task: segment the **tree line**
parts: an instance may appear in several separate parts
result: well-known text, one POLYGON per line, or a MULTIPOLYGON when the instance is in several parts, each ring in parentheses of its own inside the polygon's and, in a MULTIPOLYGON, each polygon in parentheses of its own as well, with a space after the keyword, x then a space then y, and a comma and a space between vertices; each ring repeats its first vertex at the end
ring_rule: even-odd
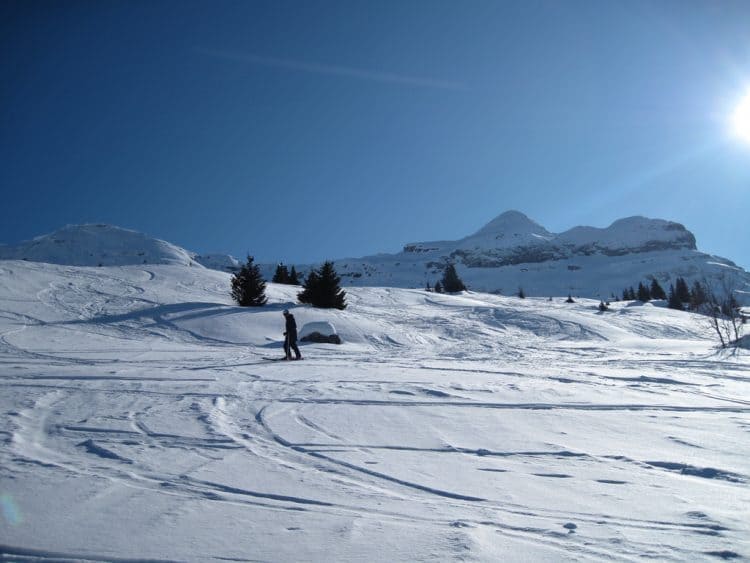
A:
MULTIPOLYGON (((302 284, 303 290, 297 294, 297 301, 320 308, 334 308, 342 310, 346 308, 346 293, 340 286, 341 279, 336 272, 332 261, 326 261, 320 268, 311 270, 302 284)), ((266 284, 259 267, 249 255, 246 262, 231 279, 231 296, 241 306, 263 306, 268 302, 265 294, 266 284)), ((441 279, 435 283, 434 289, 427 284, 426 290, 440 293, 456 293, 467 289, 456 270, 455 265, 448 264, 441 279)), ((294 266, 289 269, 285 264, 278 264, 271 282, 292 285, 300 285, 299 275, 294 266)))
POLYGON ((637 300, 643 302, 654 300, 666 300, 669 308, 680 310, 698 311, 703 305, 709 301, 710 286, 706 282, 694 281, 691 288, 683 277, 678 277, 674 284, 670 284, 668 294, 654 277, 650 284, 639 282, 637 289, 632 286, 623 290, 622 295, 622 300, 627 301, 637 300))
MULTIPOLYGON (((318 269, 311 270, 303 283, 303 290, 297 294, 298 301, 320 308, 334 308, 342 310, 347 306, 345 298, 346 293, 340 286, 340 278, 336 273, 332 261, 327 261, 318 269)), ((258 265, 254 263, 254 257, 248 256, 246 262, 232 278, 231 283, 231 294, 234 300, 241 306, 263 306, 268 302, 265 294, 266 284, 258 265)), ((294 285, 299 285, 299 277, 294 266, 289 270, 284 264, 279 264, 272 280, 275 283, 294 285)))
POLYGON ((645 302, 655 299, 667 300, 667 306, 671 309, 694 312, 704 316, 717 336, 722 348, 739 341, 742 335, 745 318, 741 313, 740 307, 735 295, 736 290, 731 280, 725 276, 721 276, 718 289, 713 286, 705 279, 701 281, 695 280, 690 286, 684 278, 679 277, 670 285, 668 294, 664 292, 657 280, 653 279, 650 285, 639 282, 637 291, 631 286, 623 291, 623 300, 637 300, 645 302))

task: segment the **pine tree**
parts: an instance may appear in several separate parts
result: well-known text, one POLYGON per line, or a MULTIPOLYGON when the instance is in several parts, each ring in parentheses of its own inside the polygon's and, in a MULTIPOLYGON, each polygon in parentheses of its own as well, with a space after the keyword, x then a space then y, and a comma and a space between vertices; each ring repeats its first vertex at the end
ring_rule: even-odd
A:
POLYGON ((639 301, 643 302, 647 302, 651 299, 651 295, 649 289, 641 281, 639 283, 636 296, 639 301))
POLYGON ((437 293, 443 293, 443 288, 440 281, 436 281, 434 288, 434 292, 437 293))
POLYGON ((685 279, 681 277, 678 277, 675 283, 675 291, 677 299, 679 299, 681 303, 685 304, 689 304, 691 300, 691 296, 689 288, 687 283, 685 279))
POLYGON ((231 295, 240 306, 261 306, 266 304, 265 288, 266 284, 261 275, 259 266, 253 263, 254 257, 248 256, 247 261, 232 278, 231 283, 231 295))
POLYGON ((340 278, 335 271, 333 262, 327 260, 321 268, 319 273, 320 279, 320 287, 322 303, 319 307, 330 308, 336 308, 342 310, 346 308, 346 303, 345 298, 346 292, 340 286, 340 278))
POLYGON ((608 310, 609 306, 602 301, 600 301, 598 308, 600 312, 604 312, 608 310))
POLYGON ((699 281, 695 281, 691 289, 689 302, 691 310, 697 311, 702 305, 708 301, 708 295, 706 290, 703 286, 699 281))
POLYGON ((275 283, 285 284, 289 283, 289 273, 287 268, 284 264, 280 263, 277 266, 275 273, 271 281, 275 283))
POLYGON ((683 310, 683 305, 678 296, 674 285, 670 284, 669 294, 668 299, 668 307, 672 309, 683 310))
POLYGON ((300 285, 299 276, 298 272, 296 270, 294 265, 292 265, 291 270, 289 274, 287 284, 292 285, 300 285))
POLYGON ((466 290, 466 287, 459 277, 453 264, 448 264, 445 270, 442 280, 442 285, 445 292, 452 293, 458 292, 466 290))
POLYGON ((524 291, 522 287, 519 287, 518 294, 517 294, 519 298, 524 299, 526 298, 524 291))
POLYGON ((346 293, 340 286, 340 278, 336 273, 332 262, 328 261, 323 264, 319 270, 312 270, 305 281, 303 291, 298 294, 298 300, 302 303, 308 303, 316 307, 323 308, 329 308, 346 309, 345 297, 346 293))
POLYGON ((574 299, 573 299, 571 294, 569 294, 568 297, 565 302, 568 303, 575 303, 574 299))
POLYGON ((298 300, 302 303, 314 304, 318 301, 319 289, 319 276, 317 270, 311 269, 303 283, 303 291, 297 294, 298 300))
POLYGON ((655 278, 652 281, 650 288, 650 294, 652 299, 658 299, 660 300, 668 298, 664 290, 655 278))

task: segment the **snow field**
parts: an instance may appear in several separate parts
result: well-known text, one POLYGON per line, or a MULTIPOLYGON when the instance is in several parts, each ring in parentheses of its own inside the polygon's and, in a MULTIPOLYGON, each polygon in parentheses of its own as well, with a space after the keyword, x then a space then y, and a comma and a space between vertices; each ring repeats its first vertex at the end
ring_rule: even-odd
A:
POLYGON ((229 274, 175 265, 86 268, 4 260, 0 267, 0 489, 5 509, 0 520, 0 552, 10 559, 331 561, 508 560, 712 560, 750 554, 748 514, 750 467, 750 362, 745 354, 719 354, 708 327, 696 317, 657 306, 614 303, 611 311, 599 313, 594 300, 521 299, 474 293, 453 296, 390 288, 350 288, 346 311, 324 311, 296 305, 294 287, 268 284, 269 306, 253 310, 234 307, 229 297, 229 274), (345 344, 302 344, 303 362, 268 361, 281 355, 284 308, 291 308, 300 327, 309 322, 331 322, 345 344))

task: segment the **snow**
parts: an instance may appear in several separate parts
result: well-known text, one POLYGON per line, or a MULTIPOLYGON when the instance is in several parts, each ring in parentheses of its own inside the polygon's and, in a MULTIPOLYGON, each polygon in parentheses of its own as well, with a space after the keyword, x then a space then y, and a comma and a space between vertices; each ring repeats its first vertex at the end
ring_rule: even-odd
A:
POLYGON ((336 335, 337 333, 333 324, 328 321, 315 321, 306 323, 300 330, 298 335, 300 339, 304 338, 310 334, 317 333, 326 336, 336 335))
POLYGON ((194 260, 205 267, 222 271, 233 272, 238 271, 241 265, 238 260, 232 256, 227 254, 207 254, 203 255, 196 255, 194 260))
POLYGON ((145 264, 170 264, 197 265, 194 261, 195 255, 168 242, 131 230, 104 224, 89 224, 85 225, 69 225, 54 232, 14 246, 0 245, 0 260, 14 259, 70 265, 87 266, 103 266, 145 264))
MULTIPOLYGON (((750 274, 726 259, 696 251, 694 236, 679 223, 636 216, 619 220, 605 229, 576 227, 561 234, 554 234, 518 211, 508 211, 498 216, 474 234, 457 241, 411 243, 402 253, 336 260, 335 265, 344 286, 380 286, 414 288, 432 287, 442 277, 445 264, 453 261, 462 280, 472 290, 515 295, 521 287, 527 296, 568 295, 607 300, 621 294, 625 288, 656 278, 665 290, 681 276, 690 284, 707 279, 719 292, 725 278, 737 289, 736 296, 741 303, 750 303, 750 274)), ((199 254, 138 232, 109 225, 69 225, 53 233, 14 246, 0 245, 0 260, 21 260, 79 266, 106 266, 175 264, 233 272, 240 266, 239 261, 228 254, 199 254)), ((278 264, 260 264, 265 279, 271 279, 278 264)), ((296 264, 296 269, 303 277, 313 265, 296 264)))
MULTIPOLYGON (((637 216, 621 219, 606 228, 576 227, 559 234, 552 233, 519 211, 508 211, 498 216, 474 234, 456 241, 411 242, 399 253, 336 260, 335 264, 345 286, 383 286, 409 288, 433 287, 442 277, 446 263, 453 263, 468 289, 514 296, 521 286, 527 296, 571 295, 604 300, 621 295, 624 289, 656 278, 666 291, 681 276, 689 283, 706 280, 719 290, 723 285, 722 278, 730 280, 740 301, 750 303, 750 274, 727 259, 709 255, 697 250, 694 235, 679 223, 637 216)), ((265 275, 270 278, 276 265, 263 265, 265 275)), ((310 265, 297 265, 298 271, 304 272, 310 265)))
POLYGON ((683 245, 690 249, 695 249, 695 240, 692 234, 680 224, 659 219, 652 219, 638 216, 616 220, 608 227, 603 229, 592 227, 576 227, 559 235, 558 240, 563 243, 573 244, 579 246, 594 244, 601 248, 620 250, 639 248, 650 244, 659 243, 683 245))
POLYGON ((12 560, 111 560, 409 561, 430 560, 517 561, 604 560, 709 560, 750 555, 750 439, 750 360, 744 350, 718 351, 710 328, 700 317, 658 306, 613 301, 610 311, 599 312, 597 299, 566 304, 563 297, 520 299, 476 292, 448 295, 388 287, 347 287, 347 310, 322 310, 296 304, 297 287, 268 283, 268 306, 243 309, 231 304, 228 273, 176 264, 85 267, 5 259, 0 264, 0 554, 12 560), (301 344, 305 362, 275 362, 264 359, 281 355, 284 308, 292 310, 298 323, 330 322, 342 337, 343 345, 301 344))

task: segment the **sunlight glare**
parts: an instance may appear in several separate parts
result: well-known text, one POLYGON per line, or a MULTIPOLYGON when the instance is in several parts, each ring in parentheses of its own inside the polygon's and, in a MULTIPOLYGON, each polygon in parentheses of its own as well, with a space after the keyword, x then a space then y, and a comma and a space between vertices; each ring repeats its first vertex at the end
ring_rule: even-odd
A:
POLYGON ((732 127, 735 135, 746 142, 750 143, 750 92, 748 92, 737 107, 732 115, 732 127))

